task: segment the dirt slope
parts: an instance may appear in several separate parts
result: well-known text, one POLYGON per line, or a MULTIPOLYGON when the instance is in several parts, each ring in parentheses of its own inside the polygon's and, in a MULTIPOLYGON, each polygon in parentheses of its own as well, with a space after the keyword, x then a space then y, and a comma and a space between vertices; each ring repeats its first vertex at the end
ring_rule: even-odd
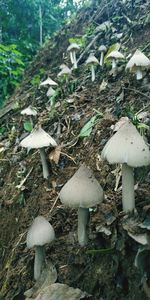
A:
MULTIPOLYGON (((46 252, 47 258, 51 258, 56 265, 58 272, 58 281, 83 290, 91 294, 93 300, 123 300, 138 300, 150 298, 149 253, 147 258, 146 267, 140 271, 134 265, 134 259, 140 245, 128 235, 129 232, 135 234, 141 231, 136 225, 150 215, 149 203, 150 193, 150 167, 137 169, 135 173, 137 186, 136 191, 136 202, 137 214, 130 219, 125 229, 126 218, 122 214, 120 181, 117 191, 114 191, 116 180, 114 173, 115 166, 110 166, 105 162, 101 161, 100 154, 107 140, 112 134, 111 126, 123 115, 133 119, 134 114, 141 110, 149 112, 150 90, 149 75, 147 71, 143 82, 137 83, 133 75, 128 75, 125 71, 125 63, 119 65, 118 75, 113 77, 110 71, 111 66, 107 64, 103 70, 97 68, 96 81, 91 83, 90 74, 84 63, 90 51, 94 49, 95 55, 99 58, 98 46, 103 43, 108 47, 120 41, 122 46, 121 50, 126 56, 138 47, 150 58, 150 45, 149 41, 150 23, 150 6, 149 1, 110 1, 110 5, 106 5, 106 1, 94 1, 93 5, 81 10, 78 16, 71 24, 67 25, 51 40, 39 52, 26 71, 23 82, 0 113, 0 124, 4 131, 0 141, 0 147, 5 149, 0 153, 0 260, 1 267, 0 278, 0 299, 25 299, 22 293, 33 285, 33 267, 34 253, 26 248, 26 232, 34 217, 38 215, 43 215, 53 224, 56 235, 56 241, 46 252), (80 248, 77 242, 76 234, 77 228, 77 211, 64 208, 57 198, 60 188, 75 172, 83 162, 89 166, 105 191, 105 199, 103 204, 91 212, 91 218, 89 226, 90 240, 87 248, 80 248), (23 125, 24 119, 20 114, 21 109, 31 104, 37 108, 39 115, 39 121, 45 130, 53 136, 62 147, 59 163, 51 162, 51 170, 52 174, 48 182, 44 182, 38 151, 30 151, 28 155, 19 145, 20 138, 24 133, 23 125), (59 83, 59 92, 55 106, 50 107, 45 88, 38 89, 39 83, 35 81, 38 75, 42 81, 49 75, 52 79, 57 81, 57 75, 59 71, 59 65, 64 62, 70 66, 70 62, 66 50, 69 44, 68 39, 74 37, 81 39, 85 35, 85 40, 78 57, 80 57, 78 70, 73 72, 69 83, 59 83), (79 134, 81 129, 97 111, 103 114, 93 128, 89 137, 79 138, 79 134), (100 87, 103 78, 107 84, 106 88, 102 91, 100 87), (148 280, 142 285, 141 280, 144 271, 148 280), (22 189, 16 187, 27 176, 22 189), (88 44, 93 43, 89 50, 88 44)), ((150 133, 146 131, 148 142, 150 142, 150 133)), ((47 149, 47 158, 52 150, 47 149)), ((146 124, 150 126, 150 118, 146 124)), ((141 232, 145 233, 145 228, 141 232)))

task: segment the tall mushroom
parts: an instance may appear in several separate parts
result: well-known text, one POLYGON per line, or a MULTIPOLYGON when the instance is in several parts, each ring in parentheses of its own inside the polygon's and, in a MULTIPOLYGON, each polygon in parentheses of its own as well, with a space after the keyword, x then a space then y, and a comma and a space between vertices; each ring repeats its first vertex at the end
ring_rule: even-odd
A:
POLYGON ((104 62, 104 54, 107 50, 106 46, 102 45, 101 45, 98 50, 99 50, 101 55, 100 56, 100 66, 102 66, 103 68, 104 62))
POLYGON ((107 55, 106 59, 107 57, 107 59, 112 61, 112 69, 116 69, 117 67, 117 60, 119 60, 124 59, 124 55, 117 50, 115 50, 111 52, 107 55))
POLYGON ((86 65, 89 66, 90 66, 91 70, 91 78, 92 82, 95 81, 95 67, 94 69, 95 65, 98 65, 99 63, 98 59, 93 55, 95 54, 90 54, 87 60, 86 61, 86 65))
POLYGON ((39 149, 40 153, 43 170, 43 177, 46 179, 48 179, 49 175, 49 170, 46 158, 45 149, 43 148, 50 146, 56 147, 57 145, 56 141, 47 133, 40 127, 42 126, 39 126, 33 130, 29 135, 20 142, 20 144, 22 147, 34 149, 39 149))
POLYGON ((70 56, 71 63, 73 64, 73 68, 76 69, 77 69, 77 66, 76 53, 79 49, 80 51, 80 46, 76 43, 72 43, 72 45, 71 43, 67 49, 67 52, 69 52, 70 56))
POLYGON ((55 233, 53 228, 49 222, 42 216, 39 216, 35 218, 31 226, 28 231, 27 236, 27 246, 28 248, 32 248, 35 247, 35 251, 34 270, 34 279, 37 280, 38 280, 41 274, 42 270, 42 269, 45 265, 45 244, 50 243, 55 239, 55 233))
POLYGON ((126 121, 119 129, 110 139, 106 144, 102 152, 102 158, 107 160, 111 164, 115 164, 119 163, 122 164, 122 196, 123 210, 126 212, 132 211, 135 207, 134 184, 134 175, 133 168, 138 167, 145 166, 150 164, 150 153, 149 148, 146 144, 143 138, 139 133, 134 125, 130 121, 126 121))
POLYGON ((74 208, 78 208, 78 239, 79 243, 81 246, 85 246, 87 244, 88 240, 87 227, 86 229, 89 219, 89 208, 95 206, 103 201, 103 192, 102 188, 94 176, 92 172, 89 168, 84 165, 81 165, 79 169, 77 171, 71 178, 63 187, 60 192, 59 196, 61 201, 65 206, 74 208))
POLYGON ((146 69, 150 68, 150 61, 141 51, 137 49, 133 56, 131 58, 128 62, 126 66, 126 69, 128 69, 132 72, 136 73, 136 79, 139 80, 143 78, 143 76, 142 72, 145 68, 146 69))

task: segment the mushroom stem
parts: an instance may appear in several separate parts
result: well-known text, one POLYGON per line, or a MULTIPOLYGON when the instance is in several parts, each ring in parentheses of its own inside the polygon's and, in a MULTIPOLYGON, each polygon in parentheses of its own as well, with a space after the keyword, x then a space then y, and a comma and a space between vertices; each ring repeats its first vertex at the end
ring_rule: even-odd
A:
POLYGON ((88 241, 87 226, 89 219, 89 209, 87 208, 81 208, 81 206, 78 210, 78 239, 79 243, 81 246, 85 246, 86 245, 88 241))
POLYGON ((74 69, 77 69, 77 62, 76 57, 76 53, 77 52, 73 51, 73 59, 74 63, 73 61, 74 65, 74 69))
POLYGON ((92 82, 95 81, 95 71, 93 63, 91 66, 91 78, 92 82))
POLYGON ((100 66, 103 66, 104 62, 104 52, 102 50, 100 58, 100 66))
POLYGON ((136 71, 136 79, 139 80, 143 78, 143 76, 142 71, 140 67, 138 67, 136 71))
POLYGON ((135 207, 134 187, 134 177, 133 168, 129 166, 125 163, 123 164, 122 165, 122 195, 123 207, 123 211, 127 213, 127 212, 132 211, 135 207))
POLYGON ((34 268, 34 279, 37 280, 38 280, 41 274, 43 267, 45 264, 45 247, 43 246, 36 246, 35 249, 35 253, 34 268))
POLYGON ((116 60, 117 59, 113 59, 112 62, 112 69, 116 68, 117 67, 116 60))
POLYGON ((72 64, 74 64, 74 60, 73 53, 74 52, 70 51, 70 59, 72 64))
POLYGON ((48 178, 50 175, 48 166, 46 158, 46 156, 44 148, 42 148, 38 149, 40 150, 40 155, 42 164, 43 172, 43 176, 45 179, 49 179, 48 178))

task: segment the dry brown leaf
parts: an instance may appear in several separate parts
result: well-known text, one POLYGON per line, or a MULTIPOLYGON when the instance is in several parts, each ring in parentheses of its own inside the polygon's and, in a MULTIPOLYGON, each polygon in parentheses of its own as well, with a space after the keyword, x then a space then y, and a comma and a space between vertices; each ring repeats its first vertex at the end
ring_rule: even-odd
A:
POLYGON ((52 161, 54 161, 57 165, 58 163, 60 158, 61 150, 61 146, 56 146, 55 149, 52 150, 49 155, 49 160, 52 161))

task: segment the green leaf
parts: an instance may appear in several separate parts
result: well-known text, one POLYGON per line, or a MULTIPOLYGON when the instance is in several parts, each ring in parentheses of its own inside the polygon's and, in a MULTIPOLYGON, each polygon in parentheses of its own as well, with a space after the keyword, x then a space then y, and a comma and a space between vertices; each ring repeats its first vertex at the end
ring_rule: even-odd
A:
POLYGON ((91 132, 92 132, 92 128, 95 124, 96 123, 97 115, 96 115, 92 117, 83 127, 80 132, 79 137, 81 138, 90 136, 91 132))
POLYGON ((111 45, 108 50, 105 56, 104 61, 106 63, 108 63, 107 56, 113 51, 118 51, 119 50, 121 45, 118 43, 114 43, 116 44, 111 45))
POLYGON ((23 125, 25 130, 31 132, 33 130, 33 126, 31 122, 30 121, 26 121, 26 123, 25 121, 23 125))

